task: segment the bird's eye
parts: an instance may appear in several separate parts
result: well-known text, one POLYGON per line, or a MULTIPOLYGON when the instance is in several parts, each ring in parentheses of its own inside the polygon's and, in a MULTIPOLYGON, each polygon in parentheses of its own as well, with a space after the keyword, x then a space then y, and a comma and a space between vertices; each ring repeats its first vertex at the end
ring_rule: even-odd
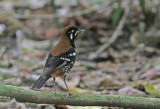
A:
POLYGON ((71 28, 67 31, 66 35, 67 33, 67 36, 71 39, 69 40, 74 40, 77 35, 76 31, 79 30, 75 28, 71 28))
POLYGON ((72 31, 69 31, 68 34, 72 34, 72 31))

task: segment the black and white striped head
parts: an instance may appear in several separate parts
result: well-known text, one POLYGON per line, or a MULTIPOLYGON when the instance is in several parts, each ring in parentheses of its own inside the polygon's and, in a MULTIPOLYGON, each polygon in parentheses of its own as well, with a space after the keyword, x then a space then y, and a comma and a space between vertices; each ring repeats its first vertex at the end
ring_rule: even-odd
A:
POLYGON ((70 41, 74 41, 78 34, 85 31, 86 30, 75 28, 77 27, 72 26, 68 26, 68 28, 66 32, 66 34, 70 40, 70 41))

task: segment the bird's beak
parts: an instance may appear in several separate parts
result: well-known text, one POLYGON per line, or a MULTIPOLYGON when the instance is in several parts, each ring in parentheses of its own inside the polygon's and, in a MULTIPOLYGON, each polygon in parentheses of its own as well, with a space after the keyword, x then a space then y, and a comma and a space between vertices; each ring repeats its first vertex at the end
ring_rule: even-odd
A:
POLYGON ((78 29, 76 32, 76 34, 78 34, 82 32, 82 33, 86 30, 82 29, 78 29))

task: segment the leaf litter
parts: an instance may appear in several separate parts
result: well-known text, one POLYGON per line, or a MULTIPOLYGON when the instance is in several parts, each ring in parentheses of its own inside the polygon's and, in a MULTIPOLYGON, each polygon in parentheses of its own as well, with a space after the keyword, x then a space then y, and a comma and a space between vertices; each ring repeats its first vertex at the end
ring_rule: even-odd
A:
MULTIPOLYGON (((7 16, 9 14, 3 14, 0 18, 0 83, 5 84, 27 87, 31 87, 33 83, 37 80, 39 76, 43 71, 43 67, 47 55, 50 49, 56 45, 59 39, 60 33, 65 26, 70 25, 75 25, 83 28, 87 31, 76 39, 77 53, 77 60, 74 67, 69 74, 67 78, 67 83, 71 92, 75 93, 110 94, 125 96, 160 97, 159 89, 160 83, 160 59, 159 44, 160 46, 159 27, 157 21, 158 17, 155 13, 157 12, 157 1, 153 0, 153 6, 149 7, 155 12, 144 10, 138 0, 132 1, 132 4, 128 4, 128 0, 122 0, 122 3, 110 1, 105 2, 103 1, 74 1, 73 4, 66 4, 64 7, 63 0, 55 0, 55 4, 51 4, 47 1, 36 2, 39 0, 30 0, 24 2, 32 5, 26 5, 15 0, 14 4, 11 0, 7 2, 13 5, 8 8, 6 0, 0 1, 3 6, 0 5, 0 11, 13 13, 15 17, 7 16), (133 13, 129 13, 124 25, 120 31, 116 40, 112 42, 108 48, 97 54, 97 51, 111 39, 117 27, 120 23, 128 6, 133 13), (72 12, 72 10, 81 12, 70 17, 66 16, 72 12), (92 7, 93 10, 86 11, 82 9, 89 9, 92 7), (153 15, 152 19, 147 15, 153 15), (100 7, 98 10, 94 6, 100 7), (101 5, 105 3, 105 6, 101 5), (86 14, 85 12, 90 12, 86 14)), ((20 103, 8 98, 4 102, 0 101, 0 107, 9 108, 17 108, 21 109, 30 108, 40 108, 49 109, 64 108, 73 109, 76 107, 64 106, 58 106, 43 104, 20 103)), ((63 81, 63 77, 56 78, 56 88, 58 92, 64 92, 65 94, 66 89, 63 81)), ((53 91, 53 79, 49 79, 41 90, 53 91)), ((93 108, 98 109, 102 107, 94 107, 93 108)), ((85 109, 89 109, 90 107, 85 107, 85 109)), ((76 108, 82 108, 81 106, 76 108)))

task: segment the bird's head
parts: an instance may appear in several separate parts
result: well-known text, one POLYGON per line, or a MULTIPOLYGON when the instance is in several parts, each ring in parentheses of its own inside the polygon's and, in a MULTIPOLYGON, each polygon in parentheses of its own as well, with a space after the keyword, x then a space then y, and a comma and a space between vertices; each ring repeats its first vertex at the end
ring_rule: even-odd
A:
POLYGON ((78 34, 85 31, 84 29, 80 29, 74 26, 68 26, 64 28, 64 32, 66 32, 63 34, 67 34, 66 35, 70 40, 71 42, 74 41, 78 34))

